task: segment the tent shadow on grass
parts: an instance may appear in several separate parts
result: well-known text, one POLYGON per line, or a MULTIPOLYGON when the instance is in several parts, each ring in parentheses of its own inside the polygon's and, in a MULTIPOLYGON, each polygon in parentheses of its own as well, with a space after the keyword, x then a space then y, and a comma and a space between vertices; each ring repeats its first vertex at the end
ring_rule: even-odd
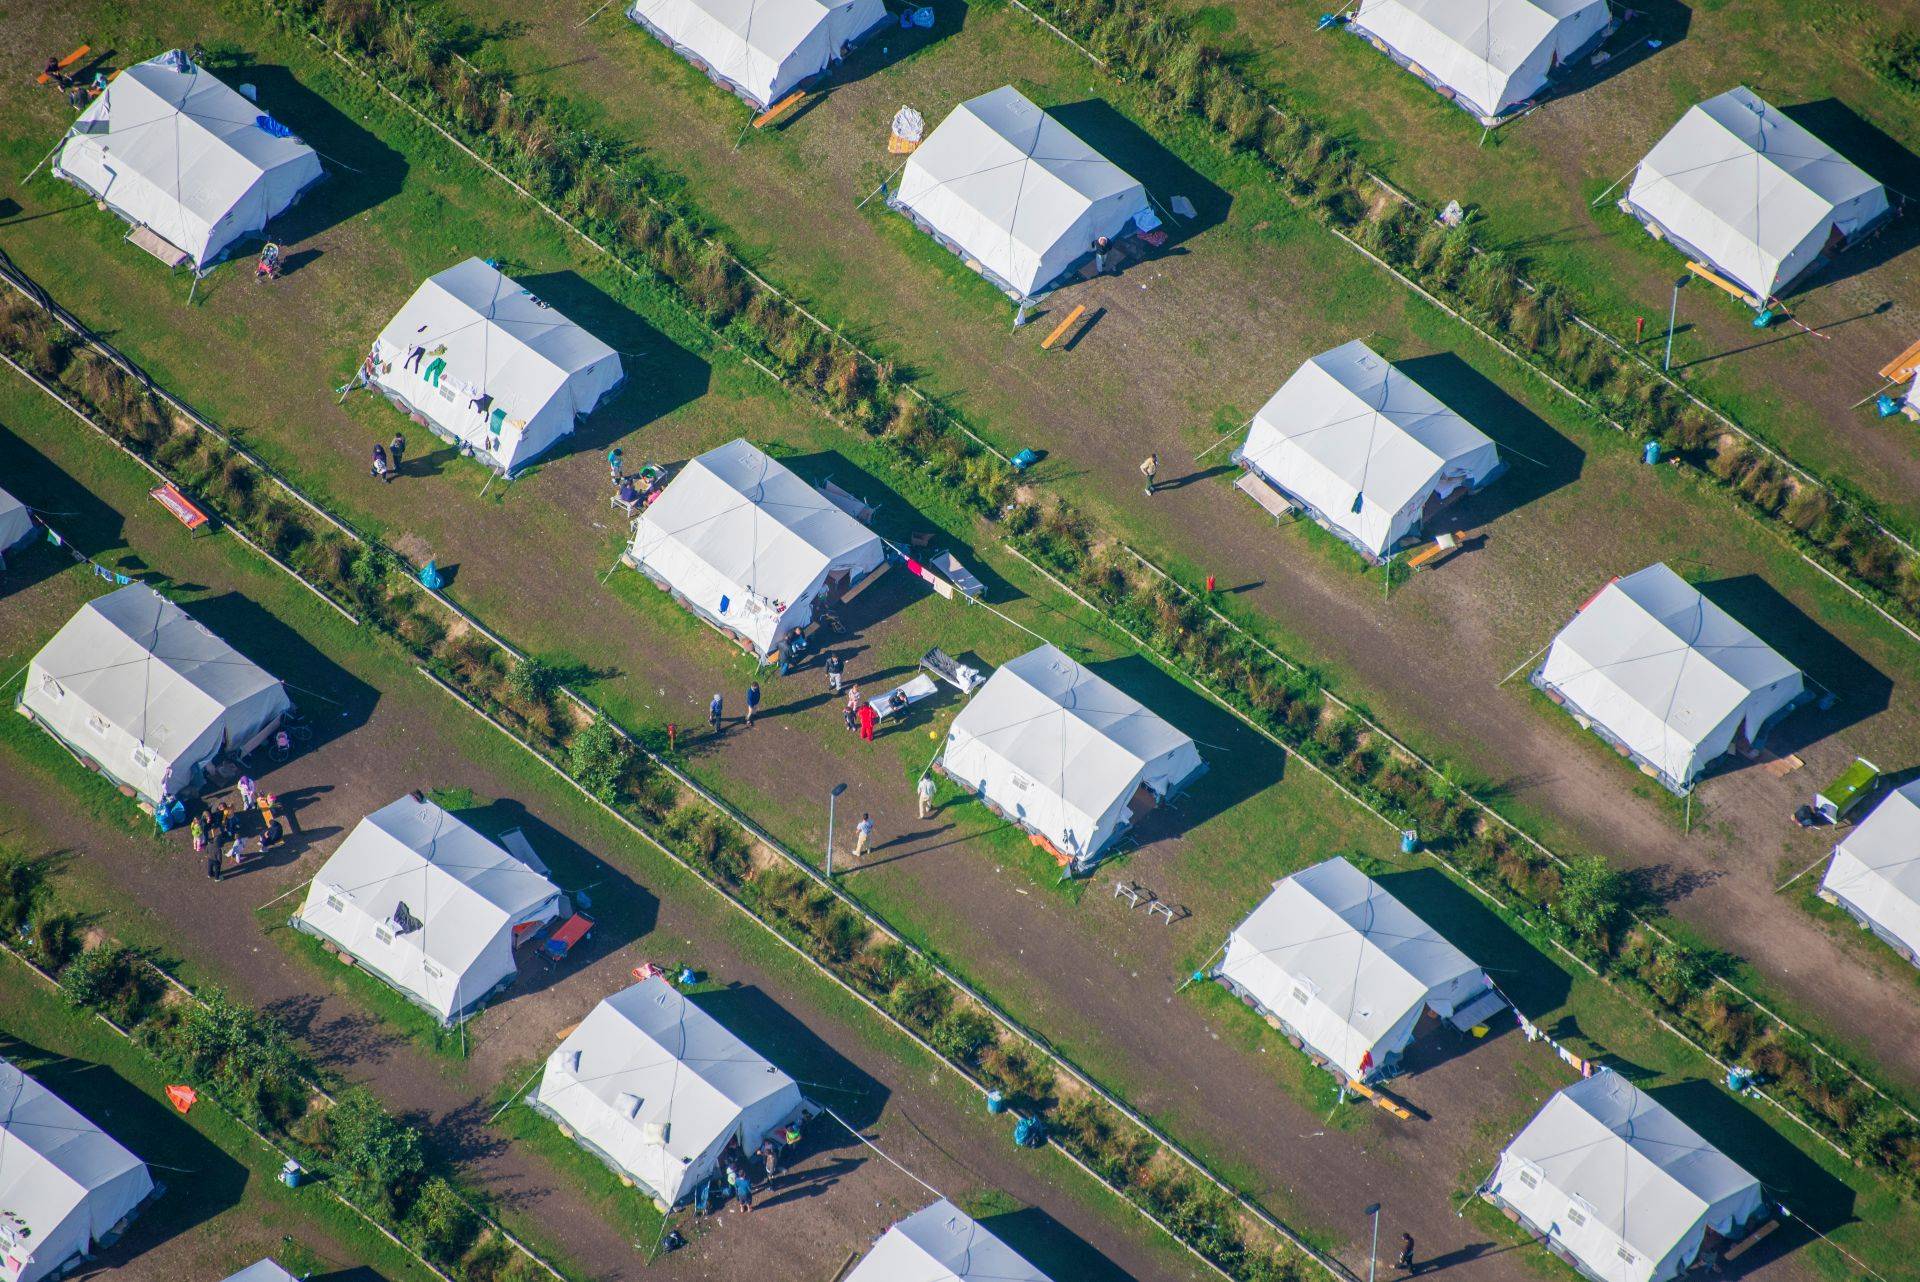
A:
POLYGON ((1423 866, 1376 876, 1378 883, 1443 937, 1488 972, 1495 984, 1531 1019, 1539 1019, 1562 1008, 1570 997, 1571 979, 1567 972, 1501 919, 1483 901, 1435 867, 1423 866))
POLYGON ((1157 205, 1169 236, 1168 243, 1151 256, 1164 257, 1181 245, 1226 220, 1234 198, 1229 193, 1199 173, 1134 122, 1104 100, 1090 99, 1049 108, 1049 113, 1082 140, 1142 184, 1157 205), (1169 217, 1172 198, 1184 195, 1196 207, 1194 218, 1169 217))
MULTIPOLYGON (((1788 1206, 1797 1218, 1821 1232, 1830 1233, 1855 1220, 1855 1192, 1717 1084, 1700 1078, 1647 1089, 1649 1095, 1763 1184, 1769 1197, 1788 1206)), ((1726 1276, 1740 1276, 1754 1271, 1762 1264, 1804 1244, 1808 1235, 1789 1221, 1741 1258, 1726 1276)))
MULTIPOLYGON (((1903 192, 1910 199, 1920 195, 1920 157, 1836 99, 1828 98, 1780 108, 1783 113, 1889 189, 1890 199, 1903 192)), ((1869 272, 1920 245, 1920 211, 1909 209, 1863 243, 1841 253, 1792 285, 1787 297, 1803 296, 1813 287, 1826 286, 1869 272)))
POLYGON ((1395 362, 1398 369, 1495 441, 1508 465, 1506 473, 1438 518, 1439 524, 1487 525, 1580 479, 1586 452, 1456 354, 1443 352, 1395 362))
POLYGON ((383 203, 402 189, 409 167, 404 157, 320 94, 307 87, 285 66, 242 61, 215 67, 216 74, 231 87, 249 83, 257 88, 259 109, 287 126, 320 155, 327 177, 307 190, 300 200, 269 223, 263 235, 291 251, 309 248, 301 244, 383 203))
MULTIPOLYGON (((685 349, 606 292, 571 270, 516 276, 514 280, 620 354, 625 382, 536 462, 547 462, 574 454, 602 452, 621 439, 708 393, 712 371, 707 361, 685 349)), ((631 462, 641 461, 636 452, 631 462)))
POLYGON ((1132 832, 1139 845, 1185 834, 1282 780, 1285 769, 1283 752, 1212 701, 1174 679, 1145 657, 1132 655, 1087 664, 1088 669, 1135 699, 1179 731, 1194 739, 1208 768, 1171 803, 1154 809, 1132 832))
MULTIPOLYGON (((113 564, 114 554, 124 549, 124 521, 121 514, 24 440, 0 424, 0 478, 5 478, 5 488, 15 499, 43 515, 42 519, 62 535, 71 549, 113 564)), ((11 553, 4 576, 0 576, 0 594, 20 592, 57 574, 74 564, 69 553, 44 542, 43 532, 37 544, 11 553)))
POLYGON ((250 1172, 161 1102, 102 1063, 61 1055, 0 1031, 0 1055, 31 1075, 144 1162, 165 1163, 168 1169, 152 1169, 154 1183, 167 1185, 165 1194, 144 1208, 120 1240, 91 1260, 88 1273, 120 1267, 157 1243, 191 1230, 242 1201, 250 1172))
MULTIPOLYGON (((1833 708, 1822 711, 1815 702, 1796 710, 1773 727, 1766 739, 1767 749, 1782 756, 1797 751, 1887 709, 1893 686, 1889 677, 1757 574, 1746 574, 1696 584, 1701 592, 1764 642, 1836 696, 1833 708)), ((1746 763, 1738 755, 1723 759, 1712 773, 1725 773, 1746 763)))
POLYGON ((1091 1244, 1073 1232, 1040 1207, 1027 1208, 984 1216, 978 1221, 982 1227, 1001 1239, 1048 1277, 1086 1282, 1126 1282, 1131 1276, 1091 1244))
MULTIPOLYGON (((935 21, 931 28, 900 28, 900 13, 889 10, 883 21, 843 60, 833 65, 826 74, 811 87, 817 100, 842 87, 854 84, 908 61, 928 48, 958 35, 963 30, 970 6, 962 0, 931 0, 935 21)), ((811 110, 811 102, 790 118, 784 119, 776 128, 786 128, 811 110)), ((928 118, 928 132, 938 124, 938 118, 928 118)))
POLYGON ((312 751, 366 724, 380 696, 378 692, 342 667, 306 639, 300 632, 254 601, 234 591, 181 603, 188 614, 285 684, 297 708, 305 714, 313 729, 312 743, 302 745, 302 751, 312 751))
POLYGON ((1577 67, 1564 73, 1556 73, 1549 101, 1583 93, 1635 67, 1643 61, 1669 49, 1686 38, 1690 30, 1692 9, 1676 0, 1640 0, 1633 15, 1616 30, 1601 47, 1612 55, 1597 68, 1584 58, 1577 67), (1659 49, 1649 47, 1648 40, 1660 40, 1659 49))
MULTIPOLYGON (((757 986, 735 983, 720 989, 692 993, 690 1001, 800 1084, 803 1095, 831 1109, 852 1126, 864 1129, 878 1124, 891 1091, 840 1052, 805 1023, 757 986)), ((829 1121, 815 1123, 809 1130, 805 1145, 810 1156, 846 1145, 858 1147, 860 1142, 829 1121)))

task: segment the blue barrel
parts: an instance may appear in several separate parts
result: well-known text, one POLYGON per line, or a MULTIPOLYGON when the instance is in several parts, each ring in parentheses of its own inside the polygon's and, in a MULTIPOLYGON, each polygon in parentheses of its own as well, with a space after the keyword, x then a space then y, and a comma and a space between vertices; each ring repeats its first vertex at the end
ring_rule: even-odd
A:
POLYGON ((987 1107, 990 1114, 998 1114, 1004 1111, 1005 1105, 1003 1093, 996 1088, 988 1092, 986 1098, 987 1107))
POLYGON ((298 1188, 302 1182, 303 1170, 297 1161, 289 1158, 283 1165, 277 1178, 287 1187, 292 1188, 298 1188))
POLYGON ((1412 854, 1416 852, 1418 847, 1418 838, 1417 831, 1413 829, 1405 829, 1400 833, 1400 849, 1403 854, 1412 854))
POLYGON ((1643 450, 1643 460, 1645 464, 1651 465, 1659 463, 1662 451, 1661 443, 1656 439, 1649 439, 1645 444, 1643 450))
POLYGON ((1757 329, 1767 329, 1775 318, 1772 309, 1764 309, 1757 313, 1752 323, 1753 327, 1757 329))

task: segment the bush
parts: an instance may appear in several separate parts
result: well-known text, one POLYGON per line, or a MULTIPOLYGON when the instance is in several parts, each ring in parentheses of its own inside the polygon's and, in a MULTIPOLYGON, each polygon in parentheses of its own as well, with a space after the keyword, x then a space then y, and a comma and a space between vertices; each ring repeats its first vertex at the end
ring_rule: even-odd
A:
POLYGON ((223 1102, 256 1127, 283 1125, 302 1109, 307 1091, 303 1060, 282 1025, 257 1010, 233 1002, 216 988, 204 994, 201 1002, 183 1006, 181 1014, 160 1033, 160 1049, 185 1072, 208 1083, 223 1102))
POLYGON ((373 1095, 362 1086, 346 1089, 324 1115, 328 1155, 338 1168, 341 1182, 356 1201, 394 1217, 405 1213, 415 1201, 426 1166, 420 1135, 388 1114, 373 1095))
POLYGON ((1572 860, 1562 874, 1559 891, 1550 904, 1551 915, 1563 926, 1575 942, 1602 953, 1609 951, 1613 932, 1625 912, 1625 879, 1599 856, 1583 856, 1572 860))
POLYGON ((427 1258, 443 1266, 455 1263, 473 1244, 479 1233, 481 1221, 455 1188, 442 1177, 435 1176, 427 1180, 419 1191, 407 1219, 408 1236, 427 1258))
POLYGON ((951 1012, 936 1025, 929 1039, 936 1049, 951 1059, 969 1066, 976 1065, 981 1052, 995 1040, 998 1028, 994 1021, 984 1013, 968 1008, 961 1008, 951 1012))
POLYGON ((592 723, 572 736, 567 749, 569 771, 589 792, 609 804, 618 801, 623 777, 634 759, 633 747, 603 718, 597 716, 592 723))

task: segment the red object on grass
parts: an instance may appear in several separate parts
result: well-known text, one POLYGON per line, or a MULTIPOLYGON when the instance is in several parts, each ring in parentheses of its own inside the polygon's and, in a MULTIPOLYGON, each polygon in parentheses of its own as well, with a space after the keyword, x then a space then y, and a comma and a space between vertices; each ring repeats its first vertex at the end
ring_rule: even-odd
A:
POLYGON ((197 1102, 197 1092, 190 1086, 182 1084, 173 1084, 165 1087, 165 1093, 169 1101, 176 1110, 183 1115, 188 1113, 193 1104, 197 1102))
POLYGON ((196 530, 208 523, 209 516, 169 482, 151 491, 149 496, 157 501, 190 530, 196 530))

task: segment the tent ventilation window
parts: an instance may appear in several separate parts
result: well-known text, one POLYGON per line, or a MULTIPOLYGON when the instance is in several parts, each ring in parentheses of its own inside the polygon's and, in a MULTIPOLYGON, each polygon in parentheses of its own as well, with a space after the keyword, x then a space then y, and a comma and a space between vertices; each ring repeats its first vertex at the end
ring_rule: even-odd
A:
POLYGON ((1529 1189, 1537 1189, 1539 1182, 1538 1174, 1528 1170, 1521 1170, 1518 1174, 1519 1182, 1529 1189))
POLYGON ((1303 1006, 1307 1005, 1310 1000, 1310 995, 1306 988, 1301 986, 1295 986, 1292 990, 1292 995, 1295 1002, 1303 1006))
POLYGON ((615 1109, 630 1119, 637 1117, 643 1100, 638 1095, 628 1092, 623 1092, 616 1098, 615 1109))
POLYGON ((391 945, 396 936, 391 923, 382 923, 375 928, 374 934, 377 941, 384 945, 391 945))
POLYGON ((345 906, 343 899, 339 895, 333 894, 329 894, 325 901, 328 908, 335 912, 344 912, 345 906))
POLYGON ((1577 1227, 1584 1227, 1587 1223, 1587 1217, 1579 1207, 1570 1204, 1567 1210, 1567 1217, 1570 1223, 1577 1227))
POLYGON ((132 756, 133 761, 143 769, 152 765, 154 760, 153 754, 143 746, 134 749, 132 756))
POLYGON ((51 698, 56 699, 64 698, 67 691, 49 674, 43 679, 42 688, 51 698))
POLYGON ((1631 1251, 1624 1247, 1616 1248, 1617 1259, 1630 1266, 1637 1264, 1638 1260, 1637 1256, 1631 1251))
POLYGON ((423 961, 422 965, 425 973, 429 978, 436 980, 444 979, 444 972, 438 967, 430 962, 423 961))
POLYGON ((108 722, 102 717, 96 714, 90 717, 87 722, 88 727, 97 734, 104 737, 108 733, 109 727, 108 722))

